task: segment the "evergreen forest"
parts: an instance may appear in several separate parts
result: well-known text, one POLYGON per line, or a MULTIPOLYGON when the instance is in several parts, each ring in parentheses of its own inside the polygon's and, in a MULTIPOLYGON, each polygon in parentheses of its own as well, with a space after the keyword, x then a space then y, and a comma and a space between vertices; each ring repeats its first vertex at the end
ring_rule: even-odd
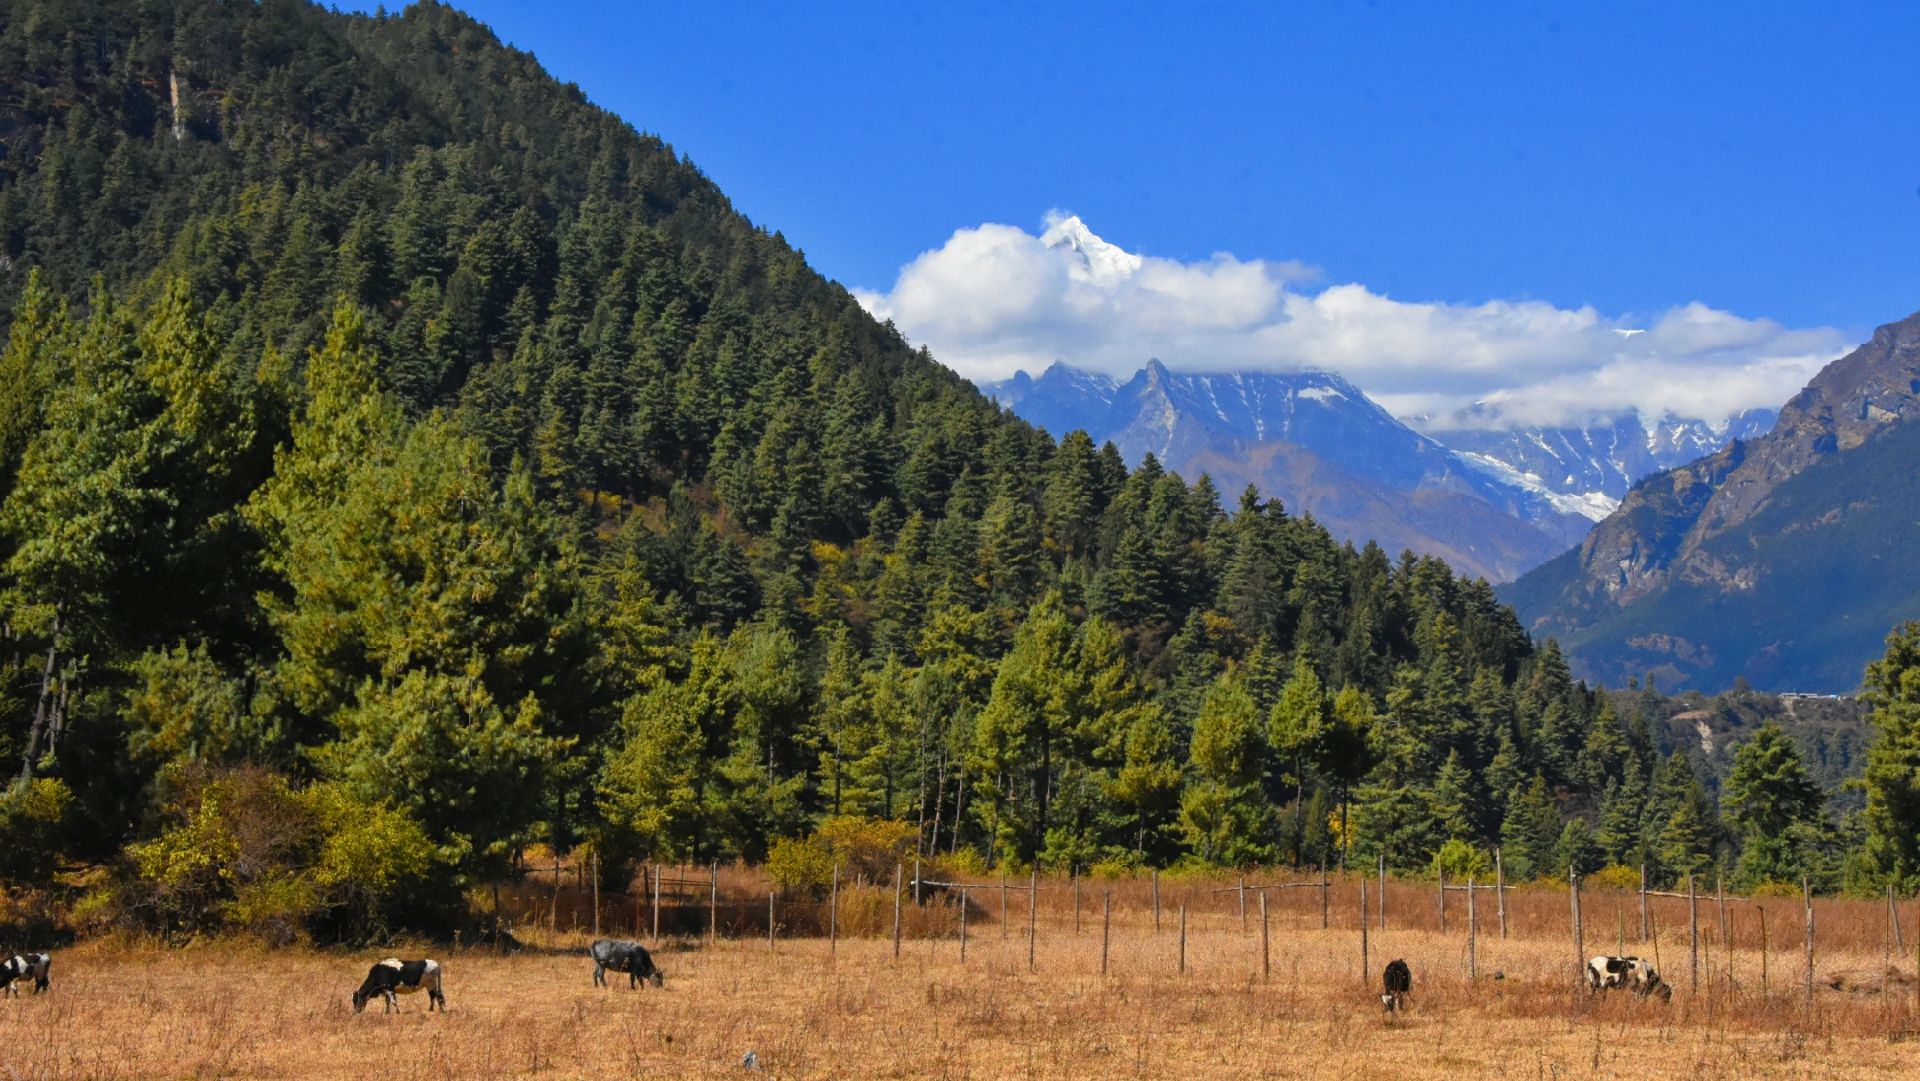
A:
POLYGON ((1231 492, 1014 419, 819 274, 777 233, 747 221, 696 166, 445 5, 353 16, 294 1, 15 0, 0 11, 0 886, 48 900, 79 924, 175 933, 281 930, 333 940, 458 924, 464 891, 521 872, 529 847, 590 848, 610 883, 644 860, 753 861, 849 822, 903 823, 908 848, 966 869, 1385 864, 1411 874, 1484 872, 1498 846, 1510 879, 1647 870, 1657 883, 1717 870, 1744 886, 1811 878, 1820 889, 1920 888, 1920 627, 1901 628, 1865 679, 1877 737, 1871 749, 1821 743, 1774 703, 1719 766, 1666 721, 1680 706, 1648 687, 1610 692, 1575 682, 1553 641, 1534 642, 1489 587, 1427 557, 1347 543, 1256 491, 1231 492))

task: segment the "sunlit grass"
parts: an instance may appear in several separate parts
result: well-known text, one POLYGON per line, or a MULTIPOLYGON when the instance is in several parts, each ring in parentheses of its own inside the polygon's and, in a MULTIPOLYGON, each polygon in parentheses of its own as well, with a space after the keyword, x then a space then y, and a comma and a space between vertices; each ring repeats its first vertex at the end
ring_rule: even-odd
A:
MULTIPOLYGON (((525 951, 509 956, 417 944, 354 952, 216 945, 177 950, 101 940, 57 953, 52 995, 0 1001, 1 1066, 19 1078, 227 1077, 608 1077, 737 1075, 749 1050, 769 1077, 1354 1077, 1607 1076, 1694 1078, 1885 1077, 1909 1070, 1908 1032, 1918 1028, 1912 958, 1893 958, 1901 979, 1881 988, 1889 948, 1885 903, 1817 901, 1817 992, 1806 999, 1799 899, 1768 901, 1768 990, 1761 991, 1757 913, 1730 901, 1731 982, 1713 904, 1701 901, 1701 977, 1692 980, 1684 900, 1657 903, 1661 968, 1677 990, 1671 1003, 1581 993, 1566 891, 1528 888, 1509 896, 1509 937, 1502 941, 1490 893, 1478 902, 1477 981, 1467 980, 1465 898, 1450 893, 1444 935, 1433 884, 1394 884, 1385 931, 1368 930, 1369 972, 1361 972, 1356 881, 1337 882, 1322 931, 1318 890, 1275 891, 1270 907, 1271 978, 1262 980, 1258 894, 1249 894, 1245 932, 1232 879, 1163 879, 1161 930, 1153 931, 1150 882, 1084 883, 1076 935, 1071 890, 1055 879, 1041 895, 1033 972, 1028 971, 1026 891, 1010 887, 1003 935, 997 878, 971 896, 966 963, 961 962, 954 905, 906 906, 908 931, 895 961, 887 891, 848 890, 860 938, 765 938, 763 882, 737 869, 723 882, 741 923, 757 908, 761 922, 742 938, 672 937, 657 948, 666 990, 594 989, 584 951, 590 929, 571 930, 563 898, 560 932, 539 924, 557 908, 537 886, 511 894, 525 951), (347 998, 373 959, 431 954, 444 962, 450 1014, 429 1016, 417 995, 395 1016, 353 1013, 347 998), (1415 969, 1412 1009, 1388 1018, 1377 1003, 1378 968, 1400 956, 1415 969), (1113 891, 1110 975, 1100 976, 1102 893, 1113 891), (1179 907, 1188 906, 1187 973, 1179 975, 1179 907)), ((1652 956, 1652 943, 1638 944, 1637 900, 1598 891, 1584 897, 1585 952, 1612 952, 1624 925, 1627 951, 1652 956)), ((789 903, 781 920, 800 927, 805 906, 789 903)))

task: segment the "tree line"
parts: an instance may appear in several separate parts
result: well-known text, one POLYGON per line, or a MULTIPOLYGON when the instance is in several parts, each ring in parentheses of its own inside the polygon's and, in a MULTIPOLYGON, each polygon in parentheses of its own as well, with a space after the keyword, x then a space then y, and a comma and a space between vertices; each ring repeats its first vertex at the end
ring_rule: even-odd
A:
POLYGON ((1464 874, 1498 844, 1519 876, 1646 864, 1658 882, 1721 864, 1751 883, 1813 875, 1825 887, 1910 879, 1913 805, 1894 795, 1911 679, 1899 645, 1867 676, 1882 728, 1859 813, 1838 815, 1785 730, 1756 729, 1722 783, 1666 731, 1657 698, 1611 695, 1574 680, 1554 643, 1535 644, 1484 582, 1459 578, 1438 560, 1350 544, 1251 489, 1233 498, 1070 432, 1057 439, 1001 411, 732 209, 713 184, 660 140, 638 134, 449 7, 357 17, 299 4, 75 5, 33 0, 1 25, 0 229, 8 335, 0 373, 0 749, 15 779, 0 802, 6 882, 43 889, 86 919, 178 932, 232 928, 339 936, 452 919, 464 888, 514 872, 527 846, 592 844, 611 879, 637 859, 764 859, 773 845, 846 817, 908 822, 921 851, 969 864, 1068 868, 1371 862, 1464 874))

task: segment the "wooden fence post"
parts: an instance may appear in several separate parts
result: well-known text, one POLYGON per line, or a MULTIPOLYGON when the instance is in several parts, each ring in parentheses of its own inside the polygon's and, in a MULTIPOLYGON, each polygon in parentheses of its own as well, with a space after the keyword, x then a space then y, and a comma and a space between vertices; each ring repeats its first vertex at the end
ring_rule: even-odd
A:
POLYGON ((1359 924, 1360 934, 1361 972, 1363 987, 1370 986, 1370 981, 1368 954, 1368 936, 1369 918, 1367 894, 1367 880, 1363 873, 1360 881, 1359 900, 1359 924))
POLYGON ((1647 942, 1649 935, 1649 910, 1647 865, 1643 862, 1640 871, 1639 900, 1640 932, 1640 942, 1647 942))
POLYGON ((901 945, 902 884, 903 865, 897 861, 893 893, 893 955, 896 961, 900 957, 901 945))
POLYGON ((1688 886, 1689 923, 1690 927, 1690 993, 1697 993, 1700 961, 1699 952, 1699 939, 1697 913, 1697 898, 1694 875, 1689 873, 1687 882, 1688 886))
POLYGON ((1438 930, 1444 935, 1446 928, 1446 891, 1444 870, 1436 867, 1438 888, 1438 930))
POLYGON ((1246 906, 1245 902, 1246 892, 1245 876, 1243 874, 1238 877, 1238 906, 1239 916, 1242 933, 1246 933, 1248 928, 1246 906))
POLYGON ((1503 940, 1507 937, 1508 931, 1507 910, 1505 900, 1505 894, 1502 850, 1496 846, 1495 853, 1496 877, 1496 896, 1500 935, 1503 940))
POLYGON ((592 888, 594 913, 593 920, 593 932, 597 939, 601 932, 600 919, 600 863, 597 846, 592 854, 593 868, 592 888))
POLYGON ((1008 885, 1004 863, 1001 868, 1000 895, 1000 923, 1003 939, 1009 936, 1008 915, 1008 885))
POLYGON ((1108 962, 1110 938, 1111 914, 1111 889, 1103 891, 1103 928, 1101 952, 1101 973, 1104 977, 1108 972, 1108 962))
POLYGON ((1156 935, 1161 931, 1161 908, 1158 870, 1156 868, 1152 873, 1152 897, 1154 928, 1156 935))
POLYGON ((1664 970, 1664 964, 1661 959, 1659 938, 1657 924, 1657 918, 1653 918, 1650 911, 1650 938, 1653 946, 1656 972, 1664 970))
POLYGON ((1720 944, 1723 951, 1723 958, 1730 955, 1730 932, 1727 915, 1723 874, 1716 874, 1716 885, 1718 912, 1718 925, 1720 944))
POLYGON ((1893 943, 1893 950, 1897 953, 1904 953, 1904 945, 1902 939, 1902 931, 1898 917, 1897 908, 1893 884, 1889 882, 1887 886, 1887 891, 1889 918, 1893 943))
POLYGON ((1184 975, 1186 971, 1187 914, 1187 909, 1184 901, 1179 907, 1179 973, 1184 975))
POLYGON ((1768 971, 1768 955, 1769 949, 1765 908, 1756 906, 1759 922, 1761 958, 1761 981, 1763 1000, 1767 997, 1769 972, 1768 971))
POLYGON ((963 886, 960 895, 959 931, 960 955, 960 960, 964 964, 966 957, 967 946, 968 890, 963 886))
POLYGON ((1077 875, 1077 870, 1071 873, 1073 893, 1074 915, 1074 933, 1077 938, 1081 932, 1081 881, 1077 875))
POLYGON ((830 900, 829 926, 830 938, 830 954, 837 955, 837 923, 838 907, 837 902, 840 873, 840 865, 837 859, 833 866, 830 900))
POLYGON ((1260 892, 1260 907, 1263 981, 1270 981, 1270 937, 1267 895, 1265 891, 1260 892))
POLYGON ((1570 868, 1569 875, 1572 931, 1576 952, 1575 973, 1582 973, 1586 962, 1580 892, 1580 882, 1578 874, 1570 868))
POLYGON ((1329 890, 1330 886, 1326 866, 1323 862, 1320 866, 1320 891, 1322 926, 1323 930, 1329 928, 1329 890))
POLYGON ((1810 880, 1803 875, 1803 901, 1805 908, 1805 993, 1807 1005, 1811 1008, 1813 998, 1815 954, 1815 922, 1814 911, 1811 901, 1810 880))
POLYGON ((1378 860, 1378 867, 1379 883, 1377 900, 1379 919, 1379 928, 1383 933, 1387 928, 1387 885, 1385 855, 1383 849, 1378 860))
POLYGON ((768 911, 769 915, 768 937, 770 953, 775 948, 776 922, 776 893, 770 890, 768 911))
POLYGON ((652 936, 656 941, 660 936, 660 910, 661 876, 660 870, 656 867, 653 879, 652 902, 652 936))
POLYGON ((1731 936, 1732 926, 1729 922, 1727 939, 1723 947, 1723 966, 1725 978, 1727 1002, 1731 1007, 1735 986, 1735 964, 1736 956, 1731 944, 1731 936))
POLYGON ((1470 873, 1467 883, 1468 970, 1470 983, 1477 978, 1477 943, 1476 936, 1477 930, 1475 884, 1475 877, 1470 873))
MULTIPOLYGON (((709 932, 710 945, 717 944, 717 860, 711 864, 710 877, 709 932)), ((837 863, 836 865, 836 879, 837 877, 837 863)))
POLYGON ((918 907, 922 902, 922 889, 921 882, 922 878, 921 861, 918 852, 916 852, 914 869, 913 886, 913 896, 914 904, 918 907))
POLYGON ((1037 938, 1037 861, 1031 873, 1029 900, 1029 934, 1028 965, 1030 973, 1035 970, 1035 957, 1037 938))

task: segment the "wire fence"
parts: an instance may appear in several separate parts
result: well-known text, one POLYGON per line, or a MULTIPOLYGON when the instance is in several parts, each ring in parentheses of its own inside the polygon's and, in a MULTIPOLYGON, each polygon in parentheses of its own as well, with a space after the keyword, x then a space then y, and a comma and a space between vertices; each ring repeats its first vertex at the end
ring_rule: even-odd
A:
POLYGON ((824 939, 833 951, 841 938, 890 939, 895 957, 906 942, 953 940, 964 960, 970 938, 1024 939, 1027 968, 1036 969, 1042 939, 1099 936, 1099 971, 1107 973, 1117 920, 1123 936, 1168 936, 1175 973, 1189 971, 1189 928, 1244 934, 1263 978, 1271 976, 1273 936, 1325 932, 1327 949, 1358 948, 1362 980, 1372 984, 1370 938, 1389 932, 1439 934, 1459 943, 1460 968, 1468 981, 1479 979, 1483 938, 1567 936, 1569 988, 1588 987, 1587 962, 1591 955, 1647 956, 1669 986, 1696 996, 1756 987, 1762 994, 1793 991, 1811 1002, 1818 983, 1844 990, 1875 989, 1884 997, 1911 985, 1913 1005, 1920 1010, 1920 923, 1915 924, 1915 955, 1907 957, 1903 923, 1920 919, 1920 907, 1887 891, 1883 901, 1814 899, 1804 885, 1799 896, 1741 896, 1688 879, 1685 890, 1617 887, 1591 888, 1576 877, 1562 884, 1463 881, 1412 880, 1320 870, 1235 877, 1148 876, 1119 880, 1007 875, 934 877, 902 862, 888 882, 835 877, 827 891, 783 891, 760 868, 645 866, 627 891, 600 891, 556 865, 550 876, 533 875, 506 890, 503 920, 556 932, 676 940, 763 939, 776 951, 784 939, 824 939), (1818 975, 1823 950, 1857 956, 1880 954, 1880 971, 1818 975))

